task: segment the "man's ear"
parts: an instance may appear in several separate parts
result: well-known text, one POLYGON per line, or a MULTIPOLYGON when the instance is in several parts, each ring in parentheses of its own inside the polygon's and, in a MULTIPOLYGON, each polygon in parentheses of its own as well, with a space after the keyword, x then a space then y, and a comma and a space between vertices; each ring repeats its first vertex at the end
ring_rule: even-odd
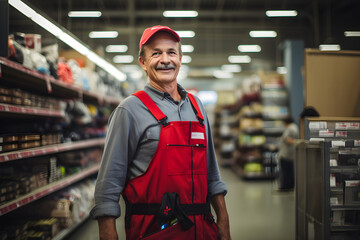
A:
POLYGON ((146 68, 145 62, 140 56, 138 60, 140 64, 144 71, 148 70, 146 68))

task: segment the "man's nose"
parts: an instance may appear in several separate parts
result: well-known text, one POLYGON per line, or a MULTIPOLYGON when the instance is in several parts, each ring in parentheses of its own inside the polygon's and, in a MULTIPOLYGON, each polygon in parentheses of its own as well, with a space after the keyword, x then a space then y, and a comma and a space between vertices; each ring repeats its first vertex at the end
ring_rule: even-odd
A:
POLYGON ((164 53, 162 53, 161 58, 161 62, 165 64, 171 63, 170 62, 170 58, 166 52, 164 53))

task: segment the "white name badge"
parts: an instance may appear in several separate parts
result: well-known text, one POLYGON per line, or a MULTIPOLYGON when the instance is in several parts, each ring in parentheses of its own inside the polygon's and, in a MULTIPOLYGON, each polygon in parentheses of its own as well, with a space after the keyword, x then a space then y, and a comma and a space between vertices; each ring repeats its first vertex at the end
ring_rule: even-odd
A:
POLYGON ((200 132, 192 132, 191 135, 191 139, 205 139, 204 133, 200 132))

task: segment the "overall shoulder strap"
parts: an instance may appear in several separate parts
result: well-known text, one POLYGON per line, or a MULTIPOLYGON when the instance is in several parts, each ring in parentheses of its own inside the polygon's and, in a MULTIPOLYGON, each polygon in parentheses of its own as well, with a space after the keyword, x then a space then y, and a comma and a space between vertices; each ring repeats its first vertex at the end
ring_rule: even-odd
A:
POLYGON ((165 120, 166 123, 167 116, 159 109, 159 108, 155 103, 148 95, 145 91, 141 90, 133 94, 134 96, 138 97, 141 101, 149 110, 156 119, 159 122, 163 124, 165 120))
POLYGON ((193 107, 196 115, 201 124, 203 124, 204 118, 202 114, 195 98, 191 93, 188 93, 188 96, 193 107))

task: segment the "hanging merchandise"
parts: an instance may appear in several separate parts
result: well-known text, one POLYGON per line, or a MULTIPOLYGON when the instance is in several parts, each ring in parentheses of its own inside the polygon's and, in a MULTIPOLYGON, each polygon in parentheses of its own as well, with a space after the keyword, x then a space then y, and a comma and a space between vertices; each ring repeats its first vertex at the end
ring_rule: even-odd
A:
POLYGON ((45 56, 44 56, 38 52, 34 50, 30 49, 29 52, 32 63, 34 69, 40 72, 45 74, 50 75, 49 64, 48 64, 46 59, 45 56))
POLYGON ((73 84, 74 82, 73 76, 70 68, 67 63, 63 60, 61 60, 57 63, 59 79, 64 82, 69 84, 73 84))
POLYGON ((53 44, 42 48, 41 53, 45 56, 47 61, 49 65, 50 75, 57 79, 59 78, 58 73, 58 69, 57 65, 59 56, 58 53, 58 44, 53 44))
POLYGON ((8 40, 8 56, 7 58, 13 61, 17 62, 21 64, 23 64, 24 58, 23 53, 19 45, 13 39, 9 37, 8 40))
POLYGON ((67 64, 69 67, 72 73, 73 78, 74 80, 74 84, 79 86, 81 87, 83 86, 82 79, 81 69, 79 63, 74 59, 69 59, 67 62, 67 64))
POLYGON ((28 68, 33 69, 46 74, 50 75, 49 65, 45 57, 39 52, 39 48, 41 48, 41 39, 31 40, 40 43, 34 44, 35 43, 29 44, 30 40, 28 40, 28 45, 26 45, 26 39, 32 39, 31 36, 35 36, 33 35, 25 34, 21 33, 17 33, 9 36, 9 53, 8 58, 15 61, 20 63, 24 66, 28 68), (28 47, 33 47, 31 48, 28 47))

